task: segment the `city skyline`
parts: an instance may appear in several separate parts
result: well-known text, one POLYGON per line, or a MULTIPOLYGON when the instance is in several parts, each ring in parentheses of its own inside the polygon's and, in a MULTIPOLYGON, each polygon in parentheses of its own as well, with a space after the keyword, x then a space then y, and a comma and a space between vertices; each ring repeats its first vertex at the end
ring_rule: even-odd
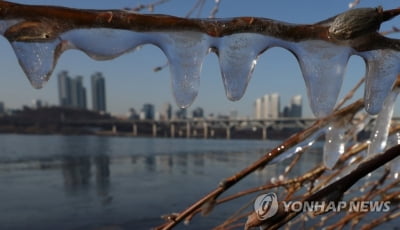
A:
POLYGON ((256 99, 254 103, 254 107, 253 118, 258 119, 274 119, 282 117, 286 117, 299 118, 303 117, 302 112, 303 108, 302 101, 302 95, 296 95, 291 97, 290 104, 285 105, 283 109, 281 107, 280 94, 276 93, 266 94, 263 96, 256 99))
MULTIPOLYGON (((142 104, 149 102, 159 108, 166 102, 170 102, 176 110, 177 106, 172 95, 170 75, 168 67, 156 73, 152 71, 155 67, 166 64, 166 57, 157 47, 146 45, 135 51, 112 60, 99 62, 91 59, 81 52, 76 50, 68 51, 62 54, 49 82, 40 90, 33 89, 26 80, 10 45, 6 39, 1 39, 0 44, 2 51, 0 67, 4 76, 0 89, 0 100, 5 102, 6 108, 19 108, 30 103, 34 99, 39 99, 50 105, 58 104, 57 79, 56 75, 62 70, 67 70, 74 76, 83 75, 83 85, 90 86, 90 75, 97 71, 101 72, 106 76, 107 86, 107 111, 113 114, 126 114, 132 108, 140 109, 142 104)), ((241 100, 235 102, 229 101, 226 97, 218 63, 217 55, 211 53, 207 56, 202 69, 199 94, 189 110, 201 107, 208 113, 221 114, 227 114, 231 111, 238 111, 239 116, 253 116, 253 101, 262 95, 278 91, 282 105, 289 104, 291 95, 301 94, 303 98, 303 117, 312 117, 307 97, 306 89, 298 63, 289 51, 278 48, 270 48, 260 56, 244 96, 241 100)), ((293 23, 314 23, 328 18, 348 9, 348 1, 333 1, 325 2, 319 1, 295 2, 287 0, 277 1, 268 1, 254 0, 251 4, 245 1, 227 2, 222 1, 217 16, 222 18, 242 16, 251 16, 268 18, 293 23)), ((70 7, 100 9, 123 9, 136 4, 120 0, 91 2, 59 1, 55 4, 52 0, 17 0, 12 2, 28 4, 49 4, 70 7)), ((351 57, 344 79, 343 87, 340 97, 347 93, 365 73, 365 65, 360 57, 351 57)), ((164 4, 156 8, 153 13, 162 13, 179 16, 184 16, 193 6, 192 0, 164 4)), ((361 1, 360 7, 375 7, 380 4, 385 9, 397 7, 395 3, 386 1, 373 2, 361 1)), ((202 13, 194 16, 206 18, 213 7, 213 1, 207 1, 202 13)), ((391 25, 382 24, 382 30, 390 29, 391 25)), ((363 93, 360 89, 354 97, 362 97, 363 93)), ((394 112, 398 114, 399 105, 394 112)), ((151 1, 143 1, 144 4, 151 1)))
MULTIPOLYGON (((71 77, 68 73, 68 71, 62 70, 58 75, 58 83, 59 107, 70 107, 84 109, 88 109, 87 102, 87 92, 83 82, 83 76, 79 75, 75 77, 71 77)), ((101 72, 97 72, 91 75, 91 97, 92 101, 91 106, 91 110, 106 113, 106 91, 105 80, 101 72)))

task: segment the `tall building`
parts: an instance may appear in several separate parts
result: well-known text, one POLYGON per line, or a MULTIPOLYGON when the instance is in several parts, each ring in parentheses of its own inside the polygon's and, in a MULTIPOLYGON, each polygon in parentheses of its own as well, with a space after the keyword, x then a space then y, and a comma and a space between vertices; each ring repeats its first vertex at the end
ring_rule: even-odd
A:
POLYGON ((165 103, 162 108, 162 109, 160 113, 160 119, 163 120, 171 120, 172 118, 172 105, 169 103, 165 103))
POLYGON ((271 94, 267 94, 262 97, 262 115, 264 119, 279 118, 280 116, 280 99, 279 94, 275 93, 271 94))
POLYGON ((291 100, 291 103, 289 116, 292 117, 298 117, 296 118, 302 117, 302 96, 300 95, 295 95, 297 96, 293 96, 291 100))
POLYGON ((71 80, 71 92, 72 106, 76 108, 86 109, 87 108, 86 91, 85 87, 83 85, 83 77, 81 76, 77 76, 77 77, 71 80))
POLYGON ((71 86, 71 79, 67 71, 63 71, 58 74, 58 81, 59 101, 59 105, 62 107, 68 107, 72 106, 71 86))
POLYGON ((275 93, 273 94, 266 94, 262 97, 257 99, 256 100, 254 104, 254 118, 257 119, 264 119, 279 118, 280 116, 280 98, 279 94, 275 93))
POLYGON ((83 77, 78 75, 75 79, 70 77, 67 71, 63 71, 58 74, 58 82, 59 98, 59 102, 61 107, 70 107, 86 109, 87 108, 86 104, 86 90, 83 84, 83 77))
POLYGON ((262 104, 263 99, 262 98, 258 98, 258 100, 257 98, 254 104, 254 118, 257 119, 263 119, 263 112, 262 114, 263 108, 262 109, 263 103, 262 104))
POLYGON ((92 106, 93 110, 101 112, 106 112, 106 97, 105 84, 105 80, 102 74, 103 73, 97 72, 91 76, 92 97, 92 106))
POLYGON ((155 117, 155 112, 154 105, 152 104, 150 104, 146 103, 148 104, 143 104, 143 106, 140 113, 140 119, 143 120, 153 120, 155 117))

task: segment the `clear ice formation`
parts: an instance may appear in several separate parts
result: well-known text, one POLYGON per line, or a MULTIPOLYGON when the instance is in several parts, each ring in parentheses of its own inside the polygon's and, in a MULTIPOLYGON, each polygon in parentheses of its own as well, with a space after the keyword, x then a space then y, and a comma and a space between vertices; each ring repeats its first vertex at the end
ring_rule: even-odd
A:
POLYGON ((269 44, 269 38, 265 36, 256 34, 234 34, 221 38, 217 45, 219 61, 224 85, 227 97, 233 101, 239 100, 244 94, 249 81, 250 81, 252 73, 256 64, 257 57, 262 51, 266 49, 269 44))
POLYGON ((364 96, 365 102, 365 107, 366 111, 370 114, 378 114, 382 107, 384 101, 388 94, 391 90, 394 83, 400 70, 400 53, 390 50, 374 50, 362 53, 361 56, 366 60, 367 66, 365 85, 365 92, 364 96))
POLYGON ((175 99, 180 108, 184 108, 189 107, 197 96, 200 84, 200 74, 203 61, 209 49, 206 36, 197 32, 167 32, 169 33, 157 34, 157 38, 155 43, 164 51, 168 59, 172 80, 172 86, 175 99))
POLYGON ((325 138, 324 146, 323 151, 323 161, 325 165, 328 169, 332 169, 335 165, 339 159, 341 155, 345 152, 346 137, 345 132, 346 132, 346 128, 341 126, 337 126, 336 124, 332 124, 332 125, 328 127, 325 138))
POLYGON ((394 89, 396 90, 391 91, 384 101, 382 110, 381 110, 376 119, 376 123, 372 131, 371 130, 370 144, 368 147, 368 154, 369 156, 373 154, 380 153, 384 150, 387 144, 389 130, 390 128, 390 122, 392 118, 396 99, 399 93, 399 88, 394 89))
POLYGON ((305 82, 307 88, 308 96, 313 113, 318 117, 324 117, 331 113, 336 103, 336 101, 340 92, 347 63, 351 53, 351 49, 347 47, 342 47, 323 41, 304 41, 299 43, 293 48, 297 59, 298 59, 305 82))
POLYGON ((16 54, 18 61, 33 87, 38 89, 43 87, 44 83, 46 83, 49 79, 56 62, 57 56, 55 51, 60 41, 55 41, 47 43, 34 42, 30 43, 22 42, 12 42, 11 44, 16 54))
POLYGON ((323 127, 319 129, 307 138, 300 143, 284 152, 276 157, 271 161, 271 164, 277 163, 292 157, 298 153, 307 149, 313 145, 317 140, 319 137, 323 135, 326 131, 326 127, 323 127))
MULTIPOLYGON (((195 99, 199 91, 201 69, 204 58, 211 49, 218 55, 222 78, 227 96, 230 100, 238 100, 243 96, 256 64, 257 57, 270 47, 278 46, 288 50, 294 54, 299 63, 307 89, 311 108, 316 117, 322 117, 331 113, 336 103, 341 87, 348 60, 351 55, 358 55, 364 58, 367 65, 365 96, 366 110, 372 114, 378 113, 387 94, 394 82, 400 68, 399 53, 391 50, 378 50, 362 52, 358 52, 347 46, 342 46, 320 40, 307 40, 298 42, 280 39, 266 35, 254 33, 236 33, 220 37, 213 37, 203 33, 188 30, 177 32, 170 31, 150 32, 137 32, 129 30, 104 28, 92 28, 90 29, 74 29, 61 33, 54 41, 42 40, 34 41, 27 39, 29 42, 22 40, 10 42, 23 69, 34 88, 41 88, 48 80, 56 64, 58 58, 66 49, 79 49, 95 60, 105 60, 112 59, 132 50, 143 44, 152 44, 159 47, 165 54, 169 62, 173 94, 179 107, 188 107, 195 99)), ((3 36, 9 28, 22 20, 0 20, 0 32, 3 36)))

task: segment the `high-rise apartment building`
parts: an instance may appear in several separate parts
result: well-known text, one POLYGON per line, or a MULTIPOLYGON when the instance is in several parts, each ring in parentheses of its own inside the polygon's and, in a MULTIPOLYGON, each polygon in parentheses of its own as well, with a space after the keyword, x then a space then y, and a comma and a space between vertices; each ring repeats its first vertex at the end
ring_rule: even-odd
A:
POLYGON ((153 104, 146 103, 148 104, 143 104, 143 106, 140 113, 140 119, 143 120, 153 120, 155 117, 155 109, 153 104))
POLYGON ((59 102, 61 107, 71 107, 85 109, 87 108, 86 104, 86 90, 83 84, 83 77, 78 75, 75 79, 70 77, 67 71, 63 71, 58 74, 58 82, 59 98, 59 102))
POLYGON ((86 109, 87 108, 86 91, 86 90, 83 84, 83 77, 81 76, 77 76, 77 77, 72 79, 71 82, 71 96, 72 106, 76 108, 86 109))
POLYGON ((280 99, 279 94, 275 93, 273 94, 267 94, 262 97, 262 114, 264 119, 279 118, 280 114, 280 99))
POLYGON ((258 98, 258 100, 257 98, 254 104, 254 118, 257 119, 263 119, 263 107, 262 98, 258 98))
POLYGON ((289 115, 291 116, 289 117, 298 117, 296 118, 302 117, 302 96, 300 95, 295 95, 297 96, 293 96, 291 100, 290 111, 289 115))
POLYGON ((172 105, 169 103, 165 103, 164 105, 163 103, 162 109, 160 113, 160 119, 163 120, 171 120, 172 118, 172 105))
POLYGON ((255 103, 254 104, 254 118, 257 119, 268 119, 279 118, 280 116, 280 98, 279 94, 275 93, 273 94, 267 94, 260 98, 256 99, 255 103))
POLYGON ((103 73, 97 72, 91 76, 92 99, 92 109, 96 111, 103 112, 107 111, 106 110, 106 97, 105 84, 105 80, 102 74, 103 73))
POLYGON ((58 74, 58 81, 59 101, 59 105, 62 107, 69 107, 72 105, 71 88, 71 79, 67 71, 63 71, 58 74))
POLYGON ((302 117, 302 97, 301 95, 297 95, 292 97, 291 102, 289 106, 285 106, 283 113, 283 117, 287 117, 298 118, 302 117))

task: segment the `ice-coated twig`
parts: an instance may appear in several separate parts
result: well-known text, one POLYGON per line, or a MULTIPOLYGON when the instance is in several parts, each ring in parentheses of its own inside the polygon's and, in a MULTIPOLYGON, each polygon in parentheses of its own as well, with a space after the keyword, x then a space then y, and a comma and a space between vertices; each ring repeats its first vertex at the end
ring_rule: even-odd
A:
MULTIPOLYGON (((9 40, 14 49, 22 66, 33 84, 39 88, 51 73, 57 58, 67 48, 75 48, 83 51, 93 58, 104 60, 114 58, 143 44, 151 43, 160 47, 168 58, 179 105, 184 107, 189 105, 196 98, 202 61, 210 49, 217 53, 228 98, 238 100, 242 96, 253 71, 257 57, 268 48, 275 46, 281 46, 293 53, 299 62, 307 85, 314 113, 321 118, 310 127, 289 138, 249 166, 221 183, 218 187, 183 211, 169 216, 164 225, 157 229, 170 229, 180 222, 191 219, 201 209, 209 211, 222 200, 217 200, 221 194, 254 171, 261 168, 286 151, 300 143, 328 124, 341 120, 348 115, 352 116, 362 108, 365 101, 369 112, 376 113, 380 111, 380 105, 393 85, 400 68, 400 40, 389 38, 378 32, 381 23, 400 14, 400 9, 386 10, 379 8, 369 8, 353 9, 321 22, 304 25, 281 22, 272 19, 251 17, 242 17, 223 19, 190 19, 171 16, 150 14, 146 15, 120 10, 84 10, 50 6, 32 6, 0 1, 0 33, 9 40), (340 88, 348 59, 353 54, 362 56, 367 63, 366 86, 366 96, 364 101, 360 100, 331 114, 340 88), (111 35, 99 45, 90 43, 88 38, 101 37, 105 33, 111 35), (117 47, 103 46, 111 43, 117 47), (44 64, 44 68, 37 67, 44 64)), ((352 151, 355 152, 367 146, 362 144, 362 148, 352 148, 342 155, 332 174, 317 177, 322 182, 312 186, 303 196, 304 200, 316 200, 327 197, 335 201, 356 181, 363 176, 399 153, 399 146, 362 163, 352 173, 325 187, 334 177, 350 167, 344 162, 352 151)), ((294 217, 299 213, 282 213, 282 220, 271 223, 274 229, 294 217)), ((308 181, 328 170, 322 165, 314 174, 298 177, 308 181)), ((287 194, 291 197, 299 188, 297 181, 289 186, 287 194)))
MULTIPOLYGON (((206 55, 211 51, 217 54, 221 69, 221 73, 227 97, 234 102, 243 96, 254 70, 258 56, 269 48, 278 46, 290 51, 298 60, 306 85, 312 112, 318 117, 324 117, 332 112, 340 91, 347 63, 351 55, 360 55, 367 64, 365 95, 366 110, 371 114, 378 113, 385 97, 400 69, 400 40, 386 37, 377 32, 381 23, 400 14, 400 9, 386 10, 379 8, 363 8, 350 10, 326 20, 313 24, 292 24, 271 19, 254 17, 242 17, 219 19, 193 19, 176 17, 168 15, 146 14, 138 14, 124 10, 85 10, 51 6, 25 5, 0 1, 0 34, 7 38, 14 50, 20 64, 34 88, 41 88, 48 81, 61 54, 68 49, 79 49, 95 60, 110 60, 131 51, 144 44, 152 44, 159 47, 167 57, 170 69, 173 93, 179 107, 185 108, 191 105, 198 94, 202 65, 206 55), (96 44, 90 41, 97 39, 96 44)), ((220 1, 215 1, 217 9, 220 1)))
POLYGON ((190 215, 205 204, 211 200, 215 200, 224 192, 247 176, 251 173, 264 166, 273 159, 283 153, 288 149, 296 145, 302 141, 306 138, 311 135, 321 127, 336 119, 338 119, 343 116, 347 114, 352 114, 358 111, 363 108, 363 100, 358 100, 352 104, 324 118, 318 120, 310 127, 301 132, 300 132, 286 140, 281 144, 250 165, 246 168, 232 176, 226 179, 216 188, 180 213, 180 214, 170 221, 156 228, 165 230, 170 229, 190 215))
POLYGON ((338 110, 339 109, 354 96, 355 92, 360 88, 365 81, 365 77, 362 77, 357 83, 336 105, 334 110, 338 110))
POLYGON ((400 50, 400 42, 396 39, 387 38, 378 34, 377 30, 382 22, 389 20, 400 13, 400 9, 384 11, 380 8, 367 8, 350 10, 323 22, 307 25, 290 24, 265 18, 249 17, 240 17, 228 19, 193 19, 183 18, 166 15, 137 14, 121 10, 85 10, 51 6, 25 5, 4 1, 0 1, 0 20, 22 19, 23 21, 7 29, 4 35, 11 41, 38 42, 44 42, 56 39, 60 34, 70 30, 84 28, 108 28, 130 30, 138 32, 183 31, 192 31, 201 32, 213 37, 220 37, 237 33, 255 33, 272 36, 279 39, 291 41, 316 40, 324 40, 336 44, 349 46, 358 51, 363 51, 379 49, 387 49, 400 50))
MULTIPOLYGON (((315 193, 305 198, 304 201, 318 201, 322 200, 333 201, 339 201, 345 192, 360 179, 376 169, 390 161, 400 155, 400 145, 398 145, 389 149, 385 152, 360 164, 354 171, 331 184, 327 186, 315 193)), ((269 229, 277 229, 285 223, 297 216, 301 212, 288 211, 281 210, 272 218, 270 218, 274 220, 270 223, 269 220, 263 221, 253 217, 252 216, 257 214, 253 213, 249 218, 250 222, 246 224, 247 229, 253 227, 261 225, 266 226, 268 225, 269 229)))

